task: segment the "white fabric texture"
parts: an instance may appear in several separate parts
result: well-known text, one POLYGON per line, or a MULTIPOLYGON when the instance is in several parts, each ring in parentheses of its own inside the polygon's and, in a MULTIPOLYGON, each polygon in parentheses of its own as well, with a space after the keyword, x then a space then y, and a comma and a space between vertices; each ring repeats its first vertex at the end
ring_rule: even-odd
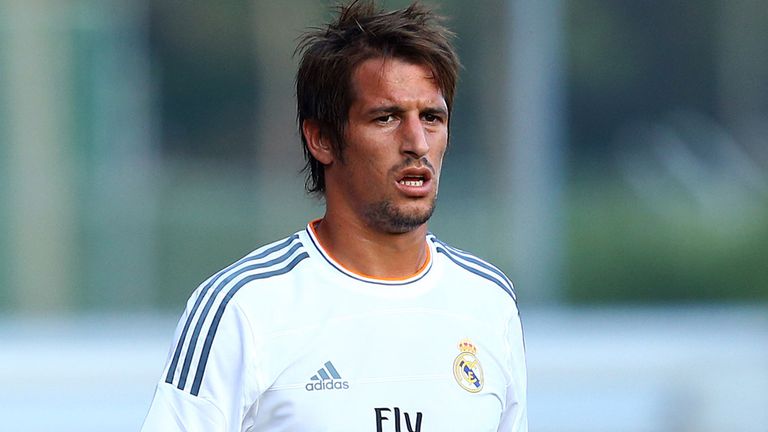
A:
POLYGON ((180 321, 170 355, 142 431, 334 431, 440 431, 527 431, 525 362, 522 331, 512 285, 498 269, 468 253, 452 248, 429 234, 425 240, 430 259, 416 275, 400 280, 378 280, 347 271, 322 249, 309 224, 306 230, 257 250, 208 279, 194 292, 180 321))

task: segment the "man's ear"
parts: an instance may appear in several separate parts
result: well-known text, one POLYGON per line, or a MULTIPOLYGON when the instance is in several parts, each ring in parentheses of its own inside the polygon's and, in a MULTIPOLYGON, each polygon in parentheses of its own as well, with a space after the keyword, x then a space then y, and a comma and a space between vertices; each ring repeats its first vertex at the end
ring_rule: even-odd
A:
POLYGON ((312 156, 323 165, 329 165, 335 160, 335 154, 329 138, 323 134, 321 124, 316 120, 307 119, 303 121, 302 127, 302 131, 306 141, 308 149, 312 156))

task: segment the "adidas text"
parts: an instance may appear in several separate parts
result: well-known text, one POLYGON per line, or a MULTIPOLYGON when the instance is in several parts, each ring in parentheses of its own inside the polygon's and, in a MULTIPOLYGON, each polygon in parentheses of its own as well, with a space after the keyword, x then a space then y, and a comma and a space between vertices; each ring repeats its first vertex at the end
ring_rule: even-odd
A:
POLYGON ((348 381, 332 380, 325 380, 321 381, 310 382, 305 385, 305 389, 308 391, 333 390, 349 389, 349 385, 348 381))

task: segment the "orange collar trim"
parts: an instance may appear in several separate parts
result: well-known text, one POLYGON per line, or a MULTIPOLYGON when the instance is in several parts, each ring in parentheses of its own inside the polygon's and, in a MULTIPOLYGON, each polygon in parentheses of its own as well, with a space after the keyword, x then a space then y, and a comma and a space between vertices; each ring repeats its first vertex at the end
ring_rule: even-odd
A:
POLYGON ((424 243, 427 255, 424 262, 416 272, 410 275, 403 277, 390 278, 386 277, 377 277, 354 271, 345 266, 328 251, 322 245, 316 231, 316 225, 322 221, 322 217, 311 221, 308 225, 308 230, 318 249, 332 264, 344 272, 356 277, 366 279, 373 281, 401 283, 410 281, 412 279, 420 277, 430 267, 432 260, 432 252, 425 238, 424 243))

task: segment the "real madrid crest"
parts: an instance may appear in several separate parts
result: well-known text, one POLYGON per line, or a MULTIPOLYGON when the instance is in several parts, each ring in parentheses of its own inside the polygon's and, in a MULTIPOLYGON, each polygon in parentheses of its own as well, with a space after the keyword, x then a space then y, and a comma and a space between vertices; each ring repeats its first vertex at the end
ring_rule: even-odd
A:
POLYGON ((464 389, 472 393, 476 393, 482 390, 484 382, 482 368, 477 357, 477 349, 473 343, 468 339, 464 339, 457 345, 460 353, 454 361, 453 368, 454 376, 458 384, 464 389))

